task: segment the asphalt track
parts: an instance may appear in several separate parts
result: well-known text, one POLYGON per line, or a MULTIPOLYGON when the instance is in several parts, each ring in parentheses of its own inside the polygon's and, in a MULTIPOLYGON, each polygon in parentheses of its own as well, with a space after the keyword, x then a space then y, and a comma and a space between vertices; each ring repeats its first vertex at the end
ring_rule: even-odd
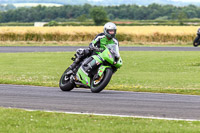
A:
MULTIPOLYGON (((0 84, 0 106, 3 107, 19 108, 35 110, 46 110, 51 111, 72 112, 85 113, 106 114, 128 116, 135 116, 163 118, 167 118, 191 120, 200 120, 200 96, 168 94, 154 93, 129 92, 117 91, 109 91, 105 90, 98 94, 92 93, 87 89, 75 89, 70 92, 62 92, 59 88, 55 87, 38 87, 34 86, 12 85, 8 85, 0 84)), ((0 47, 0 53, 21 52, 57 52, 74 51, 79 47, 0 47)), ((120 50, 123 51, 200 51, 200 49, 191 47, 121 47, 120 50)))
POLYGON ((200 96, 185 95, 169 94, 153 93, 131 92, 115 91, 111 91, 105 90, 100 93, 93 93, 88 89, 78 89, 76 88, 70 92, 62 92, 59 88, 55 87, 38 87, 34 86, 12 85, 8 85, 0 84, 0 106, 3 107, 21 108, 25 109, 40 110, 58 111, 67 112, 93 113, 101 114, 124 115, 135 116, 158 117, 166 118, 187 119, 200 120, 200 96))
MULTIPOLYGON (((4 53, 21 52, 63 52, 72 51, 76 51, 76 49, 81 48, 87 48, 89 47, 81 46, 21 46, 17 47, 9 46, 1 46, 0 49, 0 53, 4 53)), ((200 48, 192 47, 120 47, 120 51, 200 51, 200 48)))

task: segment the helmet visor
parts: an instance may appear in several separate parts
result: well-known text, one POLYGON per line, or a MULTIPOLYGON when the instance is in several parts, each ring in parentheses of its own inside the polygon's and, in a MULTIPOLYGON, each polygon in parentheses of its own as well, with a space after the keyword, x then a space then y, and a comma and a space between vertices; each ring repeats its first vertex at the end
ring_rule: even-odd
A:
POLYGON ((116 31, 115 29, 108 29, 107 32, 107 34, 109 34, 111 38, 115 37, 116 31))
POLYGON ((110 35, 114 35, 115 34, 115 30, 111 29, 112 30, 108 30, 108 32, 110 35))

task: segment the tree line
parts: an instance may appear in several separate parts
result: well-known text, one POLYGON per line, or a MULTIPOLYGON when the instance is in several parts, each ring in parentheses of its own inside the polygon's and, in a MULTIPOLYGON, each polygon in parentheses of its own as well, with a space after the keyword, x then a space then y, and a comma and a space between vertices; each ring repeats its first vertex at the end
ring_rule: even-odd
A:
POLYGON ((93 6, 89 4, 84 4, 86 5, 66 5, 58 7, 50 7, 40 6, 28 8, 22 7, 24 8, 20 8, 4 11, 0 11, 0 22, 25 22, 46 21, 50 21, 54 20, 59 21, 65 21, 71 19, 83 20, 83 22, 85 18, 92 18, 92 16, 99 16, 98 11, 99 11, 104 14, 105 19, 115 20, 118 19, 140 20, 174 20, 182 18, 200 18, 200 7, 194 5, 190 5, 182 7, 178 7, 171 5, 166 5, 152 4, 147 6, 131 5, 108 6, 93 6), (96 15, 92 12, 97 11, 97 15, 96 15), (97 9, 99 10, 94 10, 97 9))
POLYGON ((16 9, 16 7, 15 6, 11 4, 6 4, 8 5, 0 5, 0 11, 8 11, 6 10, 16 9))

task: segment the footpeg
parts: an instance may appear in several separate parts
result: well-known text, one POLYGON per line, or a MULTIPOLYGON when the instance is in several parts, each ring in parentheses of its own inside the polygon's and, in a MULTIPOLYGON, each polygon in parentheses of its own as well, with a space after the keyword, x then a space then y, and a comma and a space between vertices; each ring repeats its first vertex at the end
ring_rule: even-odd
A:
POLYGON ((70 77, 70 82, 73 83, 74 83, 74 76, 72 74, 70 77))

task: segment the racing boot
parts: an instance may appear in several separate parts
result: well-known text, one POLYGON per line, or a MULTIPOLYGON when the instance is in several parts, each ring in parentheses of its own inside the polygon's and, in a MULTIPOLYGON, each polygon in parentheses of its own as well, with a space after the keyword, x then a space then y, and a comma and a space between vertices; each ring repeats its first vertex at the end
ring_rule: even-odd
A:
POLYGON ((85 49, 79 48, 81 49, 77 49, 75 56, 76 57, 71 59, 74 61, 70 66, 69 69, 71 70, 69 74, 74 73, 75 74, 77 70, 76 69, 78 68, 76 68, 83 59, 91 55, 91 51, 89 49, 85 49))
POLYGON ((71 59, 74 61, 70 66, 69 69, 71 70, 69 74, 77 72, 76 71, 75 67, 76 69, 76 67, 82 60, 86 55, 85 54, 85 49, 80 48, 78 49, 77 50, 75 56, 76 57, 71 59))
POLYGON ((69 66, 68 70, 67 75, 74 74, 75 74, 76 70, 77 69, 75 69, 77 65, 81 62, 81 59, 79 58, 75 58, 73 63, 69 66))

